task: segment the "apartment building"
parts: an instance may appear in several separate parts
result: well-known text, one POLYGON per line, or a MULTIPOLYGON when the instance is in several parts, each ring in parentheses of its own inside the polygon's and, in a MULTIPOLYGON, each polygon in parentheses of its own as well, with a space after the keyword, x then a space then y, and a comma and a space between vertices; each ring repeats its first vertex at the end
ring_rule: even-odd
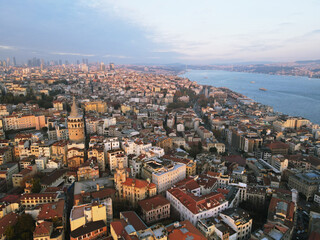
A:
POLYGON ((91 146, 88 150, 88 158, 96 158, 97 164, 98 162, 99 170, 104 172, 106 167, 105 158, 104 146, 96 144, 96 145, 91 146))
POLYGON ((118 166, 119 168, 119 163, 122 162, 124 167, 128 167, 128 160, 127 156, 124 151, 120 149, 115 149, 117 150, 109 150, 107 153, 107 158, 110 171, 114 171, 118 166))
POLYGON ((315 170, 314 171, 310 171, 289 176, 288 184, 290 188, 296 189, 299 193, 301 193, 305 196, 307 200, 312 199, 314 198, 314 194, 318 191, 320 183, 320 172, 315 170))
POLYGON ((23 194, 20 199, 20 204, 26 208, 32 208, 38 205, 49 203, 58 202, 59 200, 59 193, 26 193, 28 194, 23 194))
POLYGON ((127 171, 124 167, 122 161, 116 169, 116 171, 114 175, 115 186, 117 191, 120 198, 125 199, 129 201, 133 204, 135 204, 140 200, 142 200, 146 198, 151 197, 156 195, 157 191, 156 185, 148 180, 149 181, 139 179, 131 178, 128 177, 128 173, 127 171))
POLYGON ((36 128, 36 130, 41 130, 41 128, 46 126, 45 116, 43 115, 39 116, 31 115, 20 115, 22 116, 14 115, 9 115, 11 116, 7 116, 3 117, 2 122, 3 120, 3 126, 5 131, 12 130, 18 130, 32 128, 36 128))
POLYGON ((225 198, 221 193, 211 193, 206 195, 200 196, 195 196, 194 194, 190 193, 178 188, 172 188, 166 191, 167 196, 166 197, 170 202, 174 210, 180 214, 180 220, 188 220, 194 225, 196 225, 199 219, 218 216, 218 214, 224 210, 228 207, 228 202, 225 198))
POLYGON ((222 220, 223 221, 234 230, 237 234, 237 239, 249 239, 251 235, 252 225, 252 219, 248 213, 244 210, 240 208, 230 208, 226 210, 225 210, 219 214, 222 220))
POLYGON ((170 203, 166 198, 161 195, 156 195, 156 196, 146 199, 142 200, 138 202, 139 205, 142 210, 142 218, 145 222, 149 224, 153 222, 159 221, 170 217, 170 203))
POLYGON ((286 158, 282 155, 280 154, 276 154, 278 155, 273 155, 271 158, 270 164, 279 171, 282 172, 288 168, 289 162, 288 164, 288 159, 286 158))

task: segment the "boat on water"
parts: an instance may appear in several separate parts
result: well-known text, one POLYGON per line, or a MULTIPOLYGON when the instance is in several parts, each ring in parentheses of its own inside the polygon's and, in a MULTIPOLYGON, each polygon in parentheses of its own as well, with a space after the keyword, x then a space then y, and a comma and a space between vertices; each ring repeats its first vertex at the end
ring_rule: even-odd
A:
POLYGON ((208 79, 207 75, 206 77, 205 75, 204 79, 208 79))
POLYGON ((263 91, 267 91, 267 89, 263 88, 259 88, 259 90, 263 91))
POLYGON ((249 82, 252 83, 252 84, 256 82, 254 81, 249 82))

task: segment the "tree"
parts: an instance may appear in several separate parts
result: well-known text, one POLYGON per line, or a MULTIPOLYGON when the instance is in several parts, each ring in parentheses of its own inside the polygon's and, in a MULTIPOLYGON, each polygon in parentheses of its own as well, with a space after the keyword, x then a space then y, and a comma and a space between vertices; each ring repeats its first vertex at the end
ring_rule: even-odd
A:
POLYGON ((196 158, 197 154, 201 153, 202 147, 202 143, 200 142, 196 145, 197 144, 193 144, 188 152, 191 157, 196 158))
POLYGON ((39 193, 41 190, 41 186, 40 179, 38 178, 33 178, 32 181, 32 187, 31 192, 34 193, 39 193))
POLYGON ((56 216, 52 219, 53 225, 55 228, 59 226, 62 226, 62 222, 61 219, 56 216))
POLYGON ((221 132, 219 130, 213 129, 212 131, 215 137, 215 138, 220 139, 221 137, 221 132))
POLYGON ((35 222, 30 214, 21 214, 23 215, 19 216, 17 224, 14 227, 14 235, 15 233, 14 239, 32 240, 33 238, 33 232, 35 228, 35 222))
POLYGON ((199 106, 204 108, 207 107, 208 103, 208 99, 204 96, 206 95, 201 94, 197 97, 199 97, 198 102, 198 104, 199 106))
POLYGON ((66 103, 66 108, 67 112, 70 112, 71 111, 71 107, 69 103, 66 103))
POLYGON ((209 149, 210 153, 212 153, 216 154, 217 152, 217 148, 216 147, 212 147, 209 149))
POLYGON ((228 152, 226 151, 221 154, 223 156, 228 156, 228 152))
POLYGON ((8 226, 5 231, 4 233, 6 237, 7 240, 11 240, 15 239, 15 235, 14 228, 13 226, 8 226))
POLYGON ((119 103, 114 103, 114 109, 117 110, 121 108, 121 104, 119 103))

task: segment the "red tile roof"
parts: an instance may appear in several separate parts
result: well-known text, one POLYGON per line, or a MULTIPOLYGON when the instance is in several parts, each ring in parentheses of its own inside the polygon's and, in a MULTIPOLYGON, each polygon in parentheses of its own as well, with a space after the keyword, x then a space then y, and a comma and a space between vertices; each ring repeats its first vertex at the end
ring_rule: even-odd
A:
POLYGON ((175 229, 174 225, 169 225, 171 226, 167 227, 168 235, 168 240, 178 240, 176 239, 182 240, 186 239, 201 240, 207 240, 197 228, 193 226, 191 222, 187 220, 184 221, 180 222, 180 226, 176 228, 175 229), (181 230, 184 229, 183 231, 181 230))
POLYGON ((225 189, 218 188, 217 191, 225 195, 227 195, 229 192, 229 190, 225 189))
POLYGON ((164 206, 169 204, 170 206, 170 203, 166 198, 161 195, 157 195, 151 198, 145 199, 138 202, 139 206, 145 211, 147 212, 153 209, 164 206))
POLYGON ((127 211, 125 212, 121 212, 121 214, 128 224, 132 225, 136 231, 144 230, 148 227, 145 224, 136 213, 137 212, 131 211, 127 211))
POLYGON ((124 235, 124 230, 125 226, 129 225, 124 221, 126 220, 121 219, 110 223, 110 226, 114 231, 117 236, 122 236, 123 233, 124 235))
POLYGON ((49 203, 41 205, 41 209, 38 216, 38 220, 43 220, 52 219, 55 217, 62 218, 64 214, 64 211, 65 201, 62 199, 57 202, 53 203, 49 203))
POLYGON ((3 235, 5 231, 8 226, 12 226, 16 224, 18 220, 18 214, 14 213, 10 213, 4 216, 4 217, 0 219, 0 236, 2 236, 3 235))
POLYGON ((185 189, 191 191, 200 187, 198 183, 193 179, 195 178, 189 177, 187 178, 186 178, 175 184, 175 187, 182 188, 180 189, 185 189))
POLYGON ((133 185, 137 188, 146 188, 150 189, 152 188, 156 188, 156 185, 153 183, 149 183, 145 180, 136 179, 132 178, 127 178, 125 182, 122 183, 122 185, 130 186, 134 186, 133 185))
POLYGON ((115 189, 111 188, 105 188, 97 192, 92 192, 91 194, 93 198, 97 198, 102 199, 102 198, 111 197, 115 195, 116 191, 115 189))
POLYGON ((208 176, 213 177, 220 177, 221 175, 221 173, 217 172, 208 171, 207 174, 208 176))
POLYGON ((239 155, 232 155, 228 156, 224 156, 223 159, 223 160, 231 163, 236 163, 242 166, 245 166, 246 164, 246 159, 244 158, 239 155))
POLYGON ((0 202, 17 203, 21 202, 20 201, 20 195, 7 195, 3 197, 0 199, 0 202))
POLYGON ((133 235, 129 235, 125 229, 126 226, 128 225, 125 220, 121 219, 110 223, 110 228, 112 228, 119 239, 130 240, 138 240, 137 236, 133 235))
POLYGON ((193 213, 196 214, 200 212, 203 209, 207 210, 219 206, 221 202, 225 200, 225 197, 220 193, 212 193, 199 197, 195 196, 192 194, 184 191, 178 188, 173 188, 168 190, 168 192, 174 196, 176 198, 187 208, 193 213))
POLYGON ((273 149, 289 149, 289 145, 282 142, 275 142, 265 145, 272 150, 273 149))
POLYGON ((36 237, 46 236, 50 235, 52 227, 53 227, 53 223, 52 222, 44 221, 37 225, 34 231, 33 236, 36 237))
POLYGON ((269 205, 268 213, 268 217, 270 220, 274 220, 272 219, 276 212, 276 208, 279 202, 284 202, 288 204, 287 212, 286 213, 285 224, 290 227, 294 226, 293 225, 293 220, 295 212, 295 205, 292 201, 290 202, 280 198, 272 197, 272 198, 269 205))

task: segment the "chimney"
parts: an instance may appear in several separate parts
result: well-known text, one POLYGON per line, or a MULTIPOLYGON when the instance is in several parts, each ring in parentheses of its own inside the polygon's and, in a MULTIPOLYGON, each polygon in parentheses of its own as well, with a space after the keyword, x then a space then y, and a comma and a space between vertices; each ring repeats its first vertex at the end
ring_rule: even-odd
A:
POLYGON ((99 191, 100 189, 99 183, 97 183, 96 186, 96 190, 99 191))

